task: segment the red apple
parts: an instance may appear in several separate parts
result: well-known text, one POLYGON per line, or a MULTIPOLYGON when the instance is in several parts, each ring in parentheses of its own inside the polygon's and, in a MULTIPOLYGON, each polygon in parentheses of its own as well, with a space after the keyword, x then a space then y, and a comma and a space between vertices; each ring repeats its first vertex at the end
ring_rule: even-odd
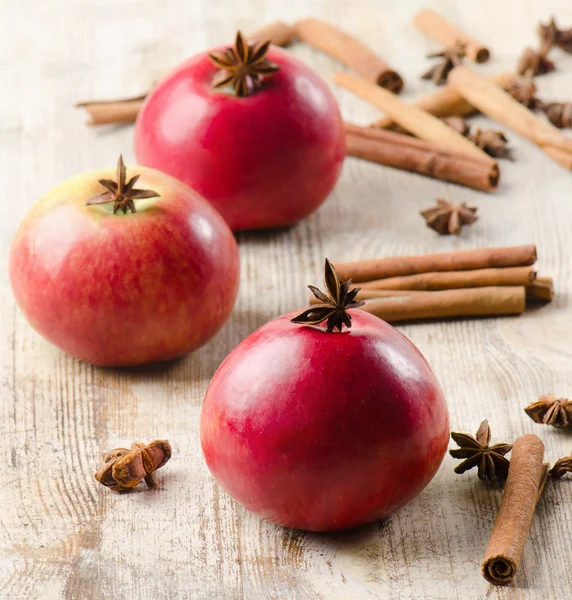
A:
POLYGON ((280 227, 294 224, 312 213, 326 198, 337 181, 345 154, 345 144, 341 118, 336 101, 325 84, 310 68, 283 50, 266 46, 248 46, 239 35, 234 49, 201 53, 186 61, 157 85, 146 101, 138 116, 135 133, 135 149, 138 162, 173 175, 201 193, 219 212, 233 230, 280 227), (213 84, 234 85, 235 93, 213 86, 213 84), (217 71, 226 65, 228 70, 217 71))
POLYGON ((417 496, 436 474, 449 442, 448 410, 440 387, 425 358, 408 339, 387 323, 361 310, 352 311, 353 326, 341 333, 342 324, 352 324, 346 309, 358 306, 347 283, 329 287, 333 297, 321 297, 329 302, 305 311, 298 320, 313 324, 328 318, 328 327, 293 323, 294 313, 283 316, 261 327, 231 352, 214 375, 204 399, 201 421, 201 442, 207 465, 222 487, 241 504, 259 516, 280 525, 314 531, 337 530, 367 523, 387 516, 417 496))
POLYGON ((10 255, 10 278, 17 303, 32 326, 54 344, 75 357, 100 366, 125 366, 164 360, 184 355, 205 343, 223 324, 232 310, 237 291, 239 271, 237 246, 232 233, 214 209, 195 192, 170 176, 148 168, 134 168, 136 177, 127 182, 121 158, 116 172, 107 170, 78 175, 56 187, 31 209, 15 235, 10 255), (138 189, 133 187, 139 176, 138 189))

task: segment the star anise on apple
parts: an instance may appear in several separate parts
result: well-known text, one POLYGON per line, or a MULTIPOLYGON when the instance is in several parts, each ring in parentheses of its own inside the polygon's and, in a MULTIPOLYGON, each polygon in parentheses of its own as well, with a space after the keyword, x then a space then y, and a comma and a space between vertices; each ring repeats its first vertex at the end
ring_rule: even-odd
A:
POLYGON ((541 41, 541 46, 546 53, 551 47, 556 46, 568 53, 572 53, 572 28, 566 29, 559 29, 556 24, 553 16, 548 24, 539 24, 539 34, 541 41))
POLYGON ((432 80, 437 85, 443 85, 447 80, 447 76, 454 67, 461 64, 461 60, 465 55, 465 44, 461 42, 457 41, 451 46, 446 48, 439 52, 428 54, 426 58, 443 58, 440 62, 422 75, 422 79, 432 80))
POLYGON ((234 47, 228 47, 223 51, 212 52, 208 55, 212 63, 220 69, 214 78, 212 83, 214 87, 232 86, 237 96, 242 97, 249 95, 260 89, 262 78, 274 74, 280 69, 278 65, 270 61, 266 56, 270 45, 270 41, 249 44, 238 30, 234 47))
POLYGON ((325 285, 329 294, 323 292, 313 285, 308 286, 312 293, 320 302, 305 309, 291 320, 291 322, 315 325, 327 321, 327 331, 332 332, 337 328, 341 333, 344 324, 347 328, 351 327, 351 317, 348 311, 366 304, 362 301, 354 301, 361 288, 350 289, 352 279, 342 282, 330 261, 325 258, 324 275, 325 285))
POLYGON ((117 165, 117 181, 102 179, 98 182, 108 190, 99 194, 89 199, 86 203, 88 205, 98 205, 114 202, 113 211, 114 214, 121 210, 124 214, 129 210, 136 212, 134 200, 151 198, 160 196, 157 192, 151 190, 135 189, 134 186, 140 175, 136 175, 126 182, 126 167, 120 154, 117 165))
POLYGON ((570 456, 563 457, 557 460, 553 467, 550 469, 549 474, 553 477, 557 478, 561 478, 567 473, 572 473, 572 452, 570 456))
POLYGON ((419 212, 426 220, 427 226, 441 234, 459 234, 463 226, 472 224, 479 219, 476 215, 477 208, 473 206, 469 206, 465 203, 459 204, 453 204, 441 198, 436 198, 436 206, 419 212))
POLYGON ((478 477, 483 480, 493 481, 497 478, 506 478, 508 474, 509 460, 504 456, 512 450, 512 444, 501 443, 490 446, 491 433, 488 421, 484 419, 474 437, 468 434, 451 432, 451 436, 460 448, 448 451, 452 457, 458 459, 466 459, 454 469, 456 474, 461 474, 473 468, 478 466, 478 477))
POLYGON ((524 409, 526 413, 531 419, 537 423, 550 425, 561 428, 568 428, 572 427, 572 401, 564 398, 557 398, 552 395, 542 395, 538 400, 524 409))
POLYGON ((542 50, 538 51, 531 48, 526 48, 520 58, 517 67, 517 73, 520 75, 533 76, 545 74, 554 71, 556 67, 553 61, 548 58, 545 51, 542 50))

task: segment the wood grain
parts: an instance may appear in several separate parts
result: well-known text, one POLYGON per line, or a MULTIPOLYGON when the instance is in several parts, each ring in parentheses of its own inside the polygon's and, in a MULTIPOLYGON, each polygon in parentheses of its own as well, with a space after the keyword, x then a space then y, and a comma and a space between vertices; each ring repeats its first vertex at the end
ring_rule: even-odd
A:
MULTIPOLYGON (((470 475, 454 476, 454 461, 447 456, 436 478, 416 500, 386 521, 354 531, 325 536, 285 530, 263 522, 246 512, 216 486, 203 463, 198 438, 200 406, 208 381, 225 355, 254 329, 275 316, 305 304, 307 283, 320 283, 324 255, 335 261, 482 247, 538 244, 540 273, 555 278, 556 297, 553 303, 517 317, 416 324, 399 327, 423 352, 435 370, 449 402, 453 428, 473 432, 484 417, 490 420, 494 441, 511 440, 524 433, 537 433, 544 440, 549 461, 570 452, 571 436, 532 423, 522 408, 543 393, 572 395, 572 272, 568 258, 572 251, 571 176, 523 138, 510 134, 518 161, 503 165, 503 182, 494 198, 460 187, 348 158, 339 184, 325 205, 308 220, 286 231, 239 235, 243 283, 233 317, 216 338, 193 356, 166 366, 118 371, 96 369, 61 354, 33 332, 14 307, 7 276, 7 257, 13 232, 28 208, 56 182, 79 172, 114 164, 119 151, 132 163, 132 127, 91 130, 73 104, 83 98, 137 96, 184 57, 211 45, 232 41, 237 26, 248 32, 277 19, 290 23, 308 16, 320 17, 350 31, 402 72, 408 83, 403 99, 410 103, 433 88, 417 78, 428 64, 423 55, 437 47, 410 25, 415 12, 428 5, 490 47, 495 59, 481 71, 488 74, 512 70, 523 47, 535 44, 536 21, 554 15, 562 26, 572 25, 572 5, 558 0, 483 0, 479 2, 342 0, 238 2, 119 0, 48 0, 26 3, 1 0, 2 27, 0 61, 4 90, 0 120, 0 353, 2 396, 0 404, 0 457, 5 472, 0 497, 0 599, 216 599, 249 600, 290 599, 506 600, 569 599, 571 588, 572 490, 570 481, 551 482, 537 510, 515 583, 507 589, 493 589, 481 578, 480 563, 500 502, 501 490, 470 475), (156 438, 170 439, 174 458, 156 475, 161 489, 118 496, 96 484, 93 474, 103 452, 111 447, 156 438), (426 228, 417 212, 438 196, 479 206, 479 222, 460 237, 439 237, 426 228)), ((541 97, 551 100, 572 97, 572 57, 557 51, 558 72, 538 79, 541 97)), ((345 119, 365 124, 382 115, 345 91, 335 89, 345 119)), ((329 81, 340 64, 300 43, 290 50, 329 81)), ((476 125, 497 127, 485 117, 475 117, 476 125)))

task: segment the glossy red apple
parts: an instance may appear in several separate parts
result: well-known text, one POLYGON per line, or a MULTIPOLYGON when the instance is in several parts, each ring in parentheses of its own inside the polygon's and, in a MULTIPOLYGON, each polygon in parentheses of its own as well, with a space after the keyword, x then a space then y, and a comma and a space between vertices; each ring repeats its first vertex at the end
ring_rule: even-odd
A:
POLYGON ((130 174, 137 176, 126 182, 124 164, 120 159, 117 171, 107 170, 78 175, 56 187, 31 209, 15 235, 10 255, 10 278, 17 303, 32 326, 42 335, 69 354, 96 365, 107 366, 137 365, 181 356, 204 344, 222 325, 232 310, 238 286, 239 268, 236 242, 229 228, 208 203, 187 186, 167 175, 148 168, 134 168, 130 174))
POLYGON ((201 442, 207 466, 223 488, 241 504, 259 516, 280 525, 314 531, 339 530, 386 517, 418 495, 434 476, 448 446, 449 426, 447 406, 440 387, 425 358, 411 342, 389 324, 361 310, 352 310, 351 317, 345 310, 359 306, 354 301, 356 291, 349 291, 349 282, 341 283, 327 262, 329 296, 319 296, 324 303, 301 313, 282 316, 257 330, 232 351, 215 374, 206 393, 201 418, 201 442), (327 327, 312 325, 327 319, 327 327), (343 324, 353 326, 342 332, 343 324))
POLYGON ((211 202, 233 230, 280 227, 294 224, 309 215, 325 200, 337 181, 345 154, 345 144, 341 118, 336 101, 324 82, 308 67, 286 52, 266 45, 250 46, 238 34, 235 48, 198 54, 185 62, 158 84, 146 101, 138 116, 135 133, 135 151, 139 163, 161 170, 185 182, 211 202), (233 86, 234 92, 212 85, 217 84, 233 86))

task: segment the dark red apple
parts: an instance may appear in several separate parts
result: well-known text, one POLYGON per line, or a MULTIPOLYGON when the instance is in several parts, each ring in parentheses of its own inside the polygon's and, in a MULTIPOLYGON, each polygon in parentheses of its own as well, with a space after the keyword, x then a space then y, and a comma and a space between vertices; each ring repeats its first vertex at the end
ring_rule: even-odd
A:
POLYGON ((345 144, 341 118, 336 101, 324 82, 308 67, 286 52, 267 45, 248 45, 238 34, 236 48, 201 53, 186 61, 157 85, 146 101, 138 116, 135 133, 135 151, 139 163, 161 170, 185 182, 211 202, 233 230, 280 227, 294 224, 312 213, 326 198, 337 181, 345 154, 345 144), (234 91, 219 87, 221 83, 233 87, 234 91))
POLYGON ((10 255, 10 278, 17 303, 32 326, 54 344, 75 357, 100 366, 125 366, 164 360, 184 355, 205 343, 222 325, 232 311, 238 287, 239 269, 237 245, 231 231, 211 206, 195 192, 170 176, 148 168, 133 168, 134 178, 127 182, 121 158, 116 172, 107 170, 78 175, 56 187, 31 209, 15 235, 10 255))
POLYGON ((389 324, 361 310, 345 312, 360 305, 354 302, 355 290, 349 291, 349 282, 341 284, 331 265, 327 281, 331 296, 320 295, 322 303, 293 318, 295 313, 280 317, 257 330, 232 351, 215 374, 206 393, 201 418, 201 442, 207 465, 222 487, 241 504, 259 516, 280 525, 314 531, 339 530, 386 517, 418 495, 434 476, 448 446, 449 426, 447 406, 440 387, 426 360, 413 344, 389 324), (327 327, 314 325, 326 319, 327 327))

